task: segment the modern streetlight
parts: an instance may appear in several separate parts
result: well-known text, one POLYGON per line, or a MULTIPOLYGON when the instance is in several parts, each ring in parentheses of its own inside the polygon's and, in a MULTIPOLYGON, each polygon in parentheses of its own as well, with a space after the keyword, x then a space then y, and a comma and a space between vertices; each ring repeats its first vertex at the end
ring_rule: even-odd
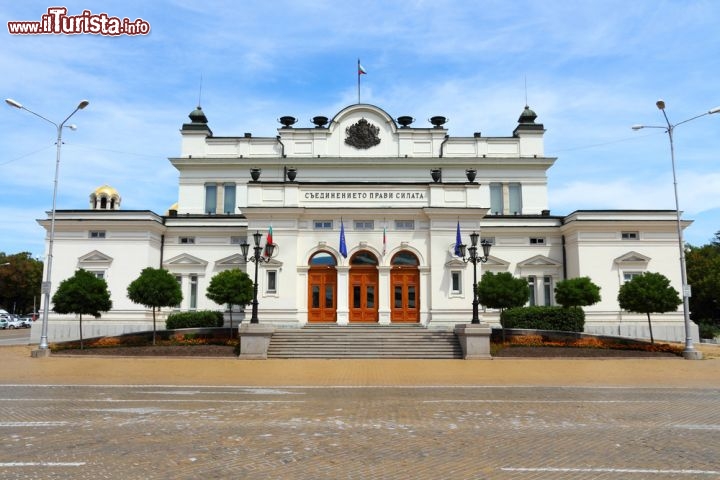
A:
POLYGON ((76 131, 77 127, 74 125, 64 125, 77 111, 85 108, 89 103, 88 99, 80 101, 76 108, 60 123, 56 123, 41 115, 25 107, 18 102, 12 99, 6 99, 5 102, 12 107, 27 111, 29 113, 38 117, 55 126, 57 131, 56 150, 56 160, 51 215, 51 228, 49 238, 46 272, 46 278, 42 285, 41 289, 44 296, 43 304, 42 325, 39 349, 44 351, 48 351, 47 331, 48 333, 48 316, 50 305, 51 281, 53 254, 53 249, 55 229, 56 204, 59 168, 61 156, 62 136, 63 128, 66 127, 76 131))
POLYGON ((720 107, 716 107, 706 112, 682 121, 675 124, 671 124, 665 110, 665 102, 661 99, 656 102, 657 108, 661 110, 665 120, 666 126, 644 125, 633 125, 632 130, 639 130, 645 128, 651 128, 664 129, 669 137, 672 168, 676 217, 676 224, 680 259, 683 305, 685 336, 685 348, 683 352, 683 357, 687 359, 702 359, 702 353, 694 349, 691 333, 691 325, 689 307, 690 287, 687 283, 687 274, 683 233, 681 222, 681 214, 678 197, 673 136, 674 129, 678 126, 704 116, 720 112, 720 107))
POLYGON ((259 263, 270 261, 276 245, 273 243, 266 243, 264 250, 266 251, 263 256, 263 249, 260 245, 262 238, 262 234, 257 231, 253 234, 254 242, 253 253, 251 257, 248 258, 249 249, 250 245, 245 241, 240 245, 242 254, 245 262, 250 261, 255 263, 253 298, 252 307, 252 312, 250 324, 259 324, 258 313, 258 302, 257 298, 258 292, 258 267, 259 263))
POLYGON ((487 240, 483 240, 480 244, 483 252, 483 256, 479 256, 477 247, 479 238, 478 232, 474 232, 470 235, 471 245, 469 248, 464 244, 458 245, 460 255, 465 263, 469 262, 473 264, 473 307, 471 324, 480 324, 478 307, 479 303, 477 292, 477 263, 485 263, 488 261, 491 245, 487 240), (470 254, 466 259, 466 253, 470 254))

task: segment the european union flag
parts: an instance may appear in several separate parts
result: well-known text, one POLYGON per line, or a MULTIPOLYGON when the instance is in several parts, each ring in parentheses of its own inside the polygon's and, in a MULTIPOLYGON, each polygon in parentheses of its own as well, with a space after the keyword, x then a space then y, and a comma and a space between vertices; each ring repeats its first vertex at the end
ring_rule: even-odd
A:
POLYGON ((456 238, 456 240, 454 252, 455 256, 461 257, 459 256, 461 256, 460 248, 459 247, 462 243, 460 227, 459 220, 457 223, 456 238))
POLYGON ((339 251, 341 255, 345 258, 347 258, 347 250, 345 237, 344 230, 344 225, 342 219, 341 220, 340 240, 339 247, 339 251))

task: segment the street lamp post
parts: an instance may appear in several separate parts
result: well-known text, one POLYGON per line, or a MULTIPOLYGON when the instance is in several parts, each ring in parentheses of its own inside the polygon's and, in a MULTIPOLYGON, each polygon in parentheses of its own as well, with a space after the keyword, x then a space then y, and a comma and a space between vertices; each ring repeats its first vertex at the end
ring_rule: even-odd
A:
POLYGON ((488 261, 491 243, 485 240, 480 243, 483 253, 482 257, 478 255, 478 248, 477 248, 479 236, 478 232, 473 232, 470 236, 472 246, 468 247, 464 244, 458 245, 460 255, 465 263, 469 262, 473 264, 473 307, 471 324, 480 324, 479 315, 479 303, 477 291, 477 263, 485 263, 488 261), (470 255, 466 259, 466 252, 470 255))
POLYGON ((248 257, 249 249, 250 245, 245 241, 240 245, 243 257, 245 262, 250 261, 255 263, 253 296, 252 309, 250 324, 259 324, 258 313, 258 302, 257 298, 258 294, 258 264, 264 262, 269 262, 275 249, 275 244, 271 243, 266 243, 265 248, 265 256, 263 253, 263 249, 260 245, 262 238, 262 234, 257 231, 253 234, 254 244, 252 256, 248 257))
POLYGON ((680 261, 685 337, 685 347, 683 353, 683 357, 687 359, 702 359, 702 353, 694 349, 691 331, 691 326, 689 306, 690 287, 687 283, 687 273, 683 232, 681 221, 681 213, 678 196, 673 135, 675 127, 704 116, 720 112, 720 107, 716 107, 706 112, 682 121, 675 124, 671 124, 665 110, 665 102, 661 99, 656 102, 657 108, 661 110, 666 123, 664 126, 646 125, 633 125, 632 130, 639 130, 645 128, 653 128, 664 129, 669 136, 675 202, 677 235, 680 261))
POLYGON ((56 150, 56 160, 51 215, 51 226, 48 247, 46 271, 46 278, 42 285, 43 301, 43 309, 41 331, 41 335, 39 349, 46 352, 48 348, 47 334, 48 330, 48 316, 50 305, 51 279, 53 256, 53 249, 55 230, 56 202, 57 194, 59 169, 61 154, 62 136, 63 128, 66 127, 74 131, 77 127, 74 125, 65 125, 68 120, 79 110, 84 109, 89 103, 88 99, 80 101, 76 108, 59 124, 54 122, 39 114, 25 107, 18 102, 12 99, 5 99, 6 103, 11 106, 28 112, 55 126, 57 131, 56 150))

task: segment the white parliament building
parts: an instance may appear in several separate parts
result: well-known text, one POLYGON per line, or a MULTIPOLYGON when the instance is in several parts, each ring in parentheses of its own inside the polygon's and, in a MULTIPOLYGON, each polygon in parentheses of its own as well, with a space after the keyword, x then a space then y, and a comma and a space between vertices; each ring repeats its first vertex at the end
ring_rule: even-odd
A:
MULTIPOLYGON (((263 233, 263 245, 270 228, 276 248, 269 261, 258 264, 259 323, 279 328, 321 324, 344 326, 356 323, 385 325, 408 324, 447 330, 471 320, 474 266, 454 254, 458 224, 465 244, 473 231, 492 244, 488 262, 476 265, 478 281, 484 271, 508 272, 529 281, 531 305, 554 305, 554 287, 560 280, 588 275, 601 288, 602 302, 586 308, 586 332, 649 339, 647 317, 620 310, 616 297, 622 282, 642 272, 660 272, 681 291, 675 210, 580 210, 561 216, 551 214, 548 205, 547 173, 557 159, 544 155, 544 126, 536 121, 536 114, 526 106, 509 136, 453 137, 443 116, 432 117, 427 125, 415 125, 412 116, 394 117, 375 105, 354 103, 332 117, 316 116, 310 125, 300 126, 294 117, 281 117, 276 134, 262 137, 248 133, 233 137, 215 137, 200 106, 181 127, 181 156, 168 159, 179 173, 178 200, 163 215, 146 210, 122 210, 120 193, 106 184, 91 193, 89 208, 56 211, 52 290, 81 267, 107 280, 114 307, 98 319, 84 317, 84 338, 152 329, 152 311, 129 301, 125 292, 144 267, 161 267, 174 274, 181 286, 184 300, 175 308, 162 309, 159 326, 171 311, 224 310, 204 295, 212 277, 224 269, 241 268, 253 278, 255 265, 244 261, 239 245, 247 240, 252 246, 254 232, 263 233)), ((680 341, 685 337, 682 310, 652 317, 654 338, 680 341)), ((48 341, 54 342, 79 338, 77 317, 49 312, 48 341)), ((499 327, 499 312, 481 307, 481 321, 499 327)), ((32 329, 32 341, 39 341, 40 327, 32 329)), ((49 218, 38 221, 50 232, 49 218)))

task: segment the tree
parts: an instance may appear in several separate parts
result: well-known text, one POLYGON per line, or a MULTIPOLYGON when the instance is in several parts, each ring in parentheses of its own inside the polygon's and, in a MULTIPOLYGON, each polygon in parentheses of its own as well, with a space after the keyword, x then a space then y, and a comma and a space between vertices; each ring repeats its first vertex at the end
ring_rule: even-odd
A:
POLYGON ((137 278, 128 286, 127 293, 128 298, 135 303, 143 305, 152 308, 153 322, 153 346, 156 342, 156 308, 174 306, 180 304, 183 298, 179 284, 172 274, 170 274, 167 270, 148 267, 143 269, 139 277, 137 278))
POLYGON ((479 302, 486 307, 501 309, 501 315, 500 320, 504 338, 504 326, 502 318, 502 310, 509 308, 523 306, 529 300, 529 289, 527 281, 522 278, 517 278, 508 272, 501 272, 496 274, 488 271, 484 273, 477 287, 477 291, 479 302))
POLYGON ((237 269, 223 271, 213 276, 207 289, 206 296, 211 300, 221 305, 227 305, 230 312, 230 321, 231 337, 233 328, 232 317, 232 309, 233 305, 243 306, 249 304, 253 298, 253 282, 247 274, 237 269))
POLYGON ((713 324, 720 327, 720 313, 718 309, 720 302, 720 237, 718 232, 714 241, 710 244, 700 247, 689 247, 686 254, 687 276, 688 282, 692 287, 692 295, 689 300, 692 320, 699 323, 713 324))
POLYGON ((557 303, 566 308, 573 307, 581 307, 595 304, 601 300, 600 291, 600 287, 593 283, 589 277, 579 277, 577 278, 568 279, 558 282, 555 288, 555 299, 557 303))
POLYGON ((668 278, 658 273, 646 272, 633 278, 621 286, 618 295, 618 303, 622 309, 633 312, 646 314, 650 331, 651 343, 654 343, 650 313, 663 313, 677 310, 682 301, 677 290, 672 287, 668 278))
POLYGON ((52 298, 53 310, 58 313, 65 314, 78 314, 80 325, 80 345, 83 350, 83 337, 82 318, 83 314, 93 315, 96 319, 100 317, 102 312, 108 311, 113 307, 106 281, 83 269, 78 269, 73 276, 62 281, 52 298))
POLYGON ((24 314, 31 312, 35 313, 41 293, 41 286, 43 270, 43 263, 33 258, 29 252, 22 252, 10 255, 0 252, 0 307, 12 313, 24 314))

